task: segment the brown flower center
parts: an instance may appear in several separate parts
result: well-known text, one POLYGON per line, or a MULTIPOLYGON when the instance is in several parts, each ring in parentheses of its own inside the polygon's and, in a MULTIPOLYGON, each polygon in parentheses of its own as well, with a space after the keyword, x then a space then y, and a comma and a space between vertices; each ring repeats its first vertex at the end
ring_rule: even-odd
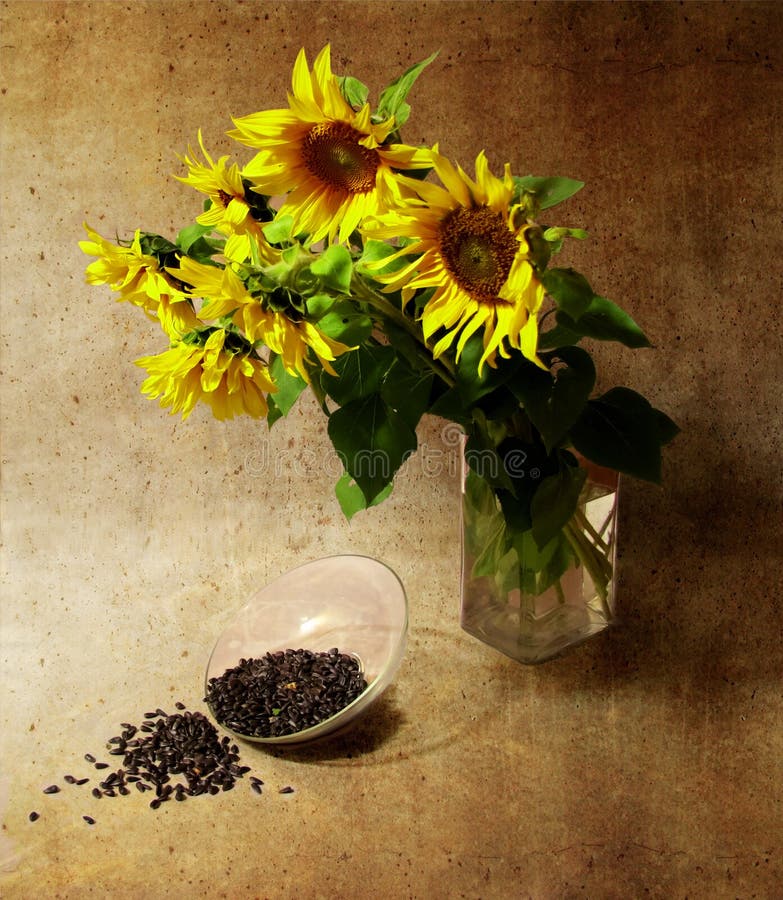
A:
POLYGON ((486 301, 495 300, 506 281, 519 248, 501 213, 484 206, 471 208, 457 207, 442 220, 439 227, 440 250, 447 269, 463 289, 478 299, 486 301))
POLYGON ((367 193, 375 187, 379 158, 377 152, 358 143, 363 135, 345 122, 324 122, 313 126, 304 139, 302 149, 303 160, 310 173, 331 188, 350 194, 367 193))

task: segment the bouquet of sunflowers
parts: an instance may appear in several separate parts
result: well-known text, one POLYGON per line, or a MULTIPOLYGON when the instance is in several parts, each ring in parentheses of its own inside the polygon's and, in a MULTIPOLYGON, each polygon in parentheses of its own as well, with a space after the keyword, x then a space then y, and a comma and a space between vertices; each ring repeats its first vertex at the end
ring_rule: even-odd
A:
MULTIPOLYGON (((472 480, 501 521, 484 553, 490 567, 523 546, 534 547, 539 586, 552 583, 575 561, 592 565, 599 580, 611 576, 603 560, 586 558, 572 525, 585 477, 584 460, 645 479, 659 480, 661 448, 678 431, 670 419, 635 392, 620 386, 594 399, 595 366, 580 342, 585 338, 645 347, 649 341, 632 318, 611 301, 595 293, 583 274, 549 264, 567 239, 585 239, 585 231, 553 225, 550 210, 583 187, 573 179, 513 175, 509 164, 497 175, 481 151, 471 175, 434 147, 406 146, 399 131, 409 117, 408 92, 434 56, 412 67, 383 90, 373 110, 366 86, 354 77, 333 75, 328 45, 309 66, 303 50, 296 59, 287 107, 238 117, 228 135, 256 153, 245 165, 210 157, 199 132, 199 153, 189 149, 179 180, 205 195, 203 211, 173 239, 139 230, 128 240, 109 241, 90 228, 81 250, 97 259, 86 268, 89 284, 106 285, 158 322, 169 347, 135 362, 147 372, 141 392, 186 419, 200 400, 221 420, 244 414, 274 422, 290 410, 303 390, 311 388, 328 420, 328 433, 344 468, 335 492, 348 517, 388 496, 398 468, 417 447, 416 426, 423 414, 435 414, 462 427, 472 480)), ((515 559, 519 571, 529 568, 520 550, 515 559)))

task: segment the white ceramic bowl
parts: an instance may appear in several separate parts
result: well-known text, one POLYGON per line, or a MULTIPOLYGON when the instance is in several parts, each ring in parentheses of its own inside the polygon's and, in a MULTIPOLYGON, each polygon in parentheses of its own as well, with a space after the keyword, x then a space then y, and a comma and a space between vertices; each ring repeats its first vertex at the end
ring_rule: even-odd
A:
POLYGON ((311 741, 343 728, 365 711, 392 682, 404 654, 408 625, 407 598, 401 581, 389 567, 372 558, 356 555, 337 555, 303 564, 278 577, 255 594, 233 619, 218 640, 207 665, 205 689, 211 678, 218 677, 244 659, 258 658, 269 652, 288 649, 300 649, 323 652, 335 647, 359 660, 367 685, 362 694, 330 718, 294 734, 272 737, 249 736, 227 729, 243 740, 267 744, 291 744, 311 741))

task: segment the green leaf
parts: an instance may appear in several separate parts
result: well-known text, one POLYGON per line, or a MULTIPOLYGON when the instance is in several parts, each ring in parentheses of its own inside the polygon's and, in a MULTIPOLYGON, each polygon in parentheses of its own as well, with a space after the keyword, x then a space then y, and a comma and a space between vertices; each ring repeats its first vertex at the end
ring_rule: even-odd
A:
POLYGON ((434 401, 429 410, 430 414, 438 416, 466 427, 470 425, 472 421, 471 411, 466 405, 457 387, 452 387, 442 392, 434 401))
POLYGON ((505 518, 498 505, 495 495, 487 482, 472 470, 468 469, 465 479, 463 505, 463 530, 466 553, 474 559, 471 572, 474 577, 495 576, 500 566, 500 562, 509 550, 505 518))
POLYGON ((488 421, 501 423, 504 428, 513 415, 519 411, 520 404, 518 399, 506 386, 501 386, 491 392, 482 396, 476 403, 475 408, 479 408, 488 421))
POLYGON ((560 243, 564 238, 569 237, 580 240, 585 240, 588 236, 588 232, 580 228, 556 227, 546 228, 543 234, 543 238, 550 243, 560 243))
POLYGON ((595 295, 586 278, 572 268, 553 268, 545 271, 541 279, 547 293, 553 297, 559 309, 566 313, 573 321, 578 321, 582 315, 589 307, 595 295))
POLYGON ((384 321, 383 329, 390 345, 394 348, 400 358, 407 363, 410 368, 416 371, 429 371, 422 362, 419 349, 421 345, 407 330, 390 321, 384 321))
POLYGON ((533 496, 530 507, 532 520, 532 534, 538 548, 542 549, 557 536, 572 517, 577 507, 580 493, 586 477, 586 470, 579 466, 563 465, 557 473, 542 480, 533 496))
POLYGON ((464 489, 466 504, 471 516, 484 518, 497 512, 498 506, 495 495, 488 483, 469 468, 466 473, 464 489))
POLYGON ((573 554, 563 555, 563 545, 571 549, 560 533, 544 546, 540 550, 535 541, 531 529, 524 532, 512 534, 512 544, 516 552, 519 571, 518 576, 522 589, 534 595, 538 595, 548 588, 565 572, 573 558, 573 554))
POLYGON ((357 512, 379 504, 391 494, 393 487, 392 482, 368 504, 365 497, 360 488, 346 471, 339 479, 335 486, 335 493, 346 519, 350 521, 357 512))
POLYGON ((391 273, 409 264, 410 259, 404 255, 384 266, 376 266, 375 264, 394 255, 399 250, 384 241, 369 238, 365 243, 360 257, 355 264, 356 273, 372 279, 379 275, 391 273))
POLYGON ((563 314, 556 312, 555 317, 556 324, 553 328, 539 334, 538 345, 539 352, 563 347, 576 345, 584 336, 581 332, 577 330, 574 321, 569 319, 574 327, 572 328, 566 327, 561 321, 567 318, 563 314))
POLYGON ((319 278, 325 287, 345 294, 349 294, 353 265, 351 255, 347 248, 341 245, 334 244, 329 246, 326 250, 311 263, 309 267, 311 272, 319 278))
POLYGON ((457 365, 456 380, 463 402, 467 405, 475 403, 478 399, 494 390, 508 381, 524 362, 521 354, 516 354, 510 359, 499 357, 495 368, 486 364, 479 375, 479 362, 484 351, 482 336, 475 334, 467 341, 457 365))
POLYGON ((225 246, 225 240, 209 238, 205 235, 198 238, 190 245, 187 255, 192 259, 203 264, 212 265, 219 265, 211 257, 221 252, 225 246))
POLYGON ((539 209, 545 209, 550 208, 568 199, 584 187, 584 182, 565 177, 546 177, 527 176, 514 178, 516 188, 514 202, 518 201, 516 196, 522 191, 533 194, 536 199, 539 209))
POLYGON ((418 289, 412 299, 417 311, 422 310, 434 295, 436 291, 435 286, 430 288, 422 289, 418 289))
POLYGON ((571 430, 570 434, 575 448, 586 457, 596 463, 639 478, 658 483, 660 479, 662 431, 662 423, 658 414, 643 396, 627 388, 619 387, 611 390, 598 399, 588 401, 582 414, 571 430))
POLYGON ((633 318, 610 300, 596 295, 591 301, 588 307, 576 321, 564 311, 557 311, 556 318, 558 325, 567 331, 598 340, 615 341, 634 349, 651 346, 650 342, 633 318))
POLYGON ((267 224, 262 228, 263 234, 270 243, 275 244, 285 243, 291 240, 291 232, 293 224, 293 217, 287 214, 285 215, 277 215, 274 220, 267 224))
POLYGON ((540 551, 542 555, 546 557, 546 561, 536 573, 534 592, 539 594, 546 590, 559 581, 569 568, 576 565, 578 561, 572 547, 562 532, 540 551))
POLYGON ((437 50, 427 59, 412 66, 398 78, 387 86, 381 93, 377 110, 377 117, 384 120, 393 115, 395 119, 395 130, 399 129, 408 119, 410 112, 410 107, 405 100, 414 83, 424 69, 435 60, 438 54, 437 50))
POLYGON ((498 513, 490 519, 491 531, 484 541, 483 547, 476 557, 471 571, 472 577, 494 576, 499 566, 500 561, 508 551, 505 521, 502 514, 498 513))
POLYGON ((385 402, 402 417, 411 428, 415 429, 421 417, 428 408, 434 375, 430 372, 423 372, 412 369, 399 358, 395 359, 383 381, 380 392, 385 402))
POLYGON ((195 223, 182 229, 178 234, 176 238, 176 245, 187 255, 190 248, 198 239, 212 231, 212 226, 207 226, 195 223))
MULTIPOLYGON (((356 347, 364 342, 371 335, 373 328, 373 323, 369 316, 360 309, 351 300, 345 299, 334 303, 328 311, 321 314, 317 321, 318 329, 327 336, 350 347, 356 347)), ((310 297, 308 303, 308 312, 310 301, 310 297)))
POLYGON ((533 365, 526 365, 511 385, 512 390, 521 401, 529 417, 542 436, 548 453, 563 440, 571 427, 578 419, 594 387, 596 374, 594 363, 587 352, 577 347, 561 347, 554 356, 566 365, 554 369, 553 374, 545 373, 533 365))
POLYGON ((496 493, 502 509, 504 517, 508 526, 514 531, 523 532, 530 529, 532 525, 529 502, 520 500, 513 492, 497 488, 496 493))
POLYGON ((326 393, 320 383, 320 377, 324 374, 321 372, 317 375, 311 375, 310 388, 323 413, 328 417, 330 414, 330 410, 326 393))
POLYGON ((506 490, 513 495, 513 483, 503 464, 503 459, 493 442, 481 428, 476 427, 474 422, 474 427, 468 435, 464 451, 465 460, 470 469, 490 486, 496 493, 500 490, 506 490))
POLYGON ((417 446, 416 434, 399 414, 389 407, 379 394, 373 394, 350 402, 333 412, 328 420, 328 433, 345 469, 356 482, 369 504, 393 481, 395 473, 417 446))
POLYGON ((573 238, 579 240, 583 240, 588 237, 588 233, 583 229, 578 228, 556 227, 551 227, 544 230, 542 236, 544 241, 546 241, 551 255, 560 252, 566 238, 573 238))
POLYGON ((306 298, 307 319, 313 322, 317 322, 325 315, 333 309, 338 301, 335 297, 329 294, 315 294, 306 298))
POLYGON ((395 361, 394 351, 390 347, 377 344, 362 344, 355 349, 338 357, 332 364, 338 375, 334 376, 324 372, 321 379, 321 384, 329 396, 338 404, 342 406, 355 400, 379 393, 383 380, 395 361))
POLYGON ((276 393, 269 395, 268 400, 269 409, 267 417, 267 422, 270 427, 280 418, 287 415, 306 386, 306 382, 297 375, 293 375, 286 370, 280 357, 276 355, 270 361, 269 370, 278 388, 276 393))
POLYGON ((342 94, 348 104, 357 109, 361 109, 367 101, 369 96, 369 90, 367 86, 353 76, 337 76, 339 87, 342 94))

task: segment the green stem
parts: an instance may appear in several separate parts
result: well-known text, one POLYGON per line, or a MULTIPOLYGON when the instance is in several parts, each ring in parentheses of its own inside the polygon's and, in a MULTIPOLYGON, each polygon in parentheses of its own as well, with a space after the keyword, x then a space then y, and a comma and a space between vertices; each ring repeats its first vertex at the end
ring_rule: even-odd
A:
POLYGON ((578 558, 583 567, 587 570, 605 608, 607 603, 608 593, 608 586, 612 576, 612 568, 606 556, 595 548, 572 519, 563 529, 565 536, 578 558))
POLYGON ((577 508, 573 517, 578 527, 587 532, 593 540, 594 545, 599 546, 604 553, 608 553, 608 546, 601 535, 598 533, 581 508, 577 508))

